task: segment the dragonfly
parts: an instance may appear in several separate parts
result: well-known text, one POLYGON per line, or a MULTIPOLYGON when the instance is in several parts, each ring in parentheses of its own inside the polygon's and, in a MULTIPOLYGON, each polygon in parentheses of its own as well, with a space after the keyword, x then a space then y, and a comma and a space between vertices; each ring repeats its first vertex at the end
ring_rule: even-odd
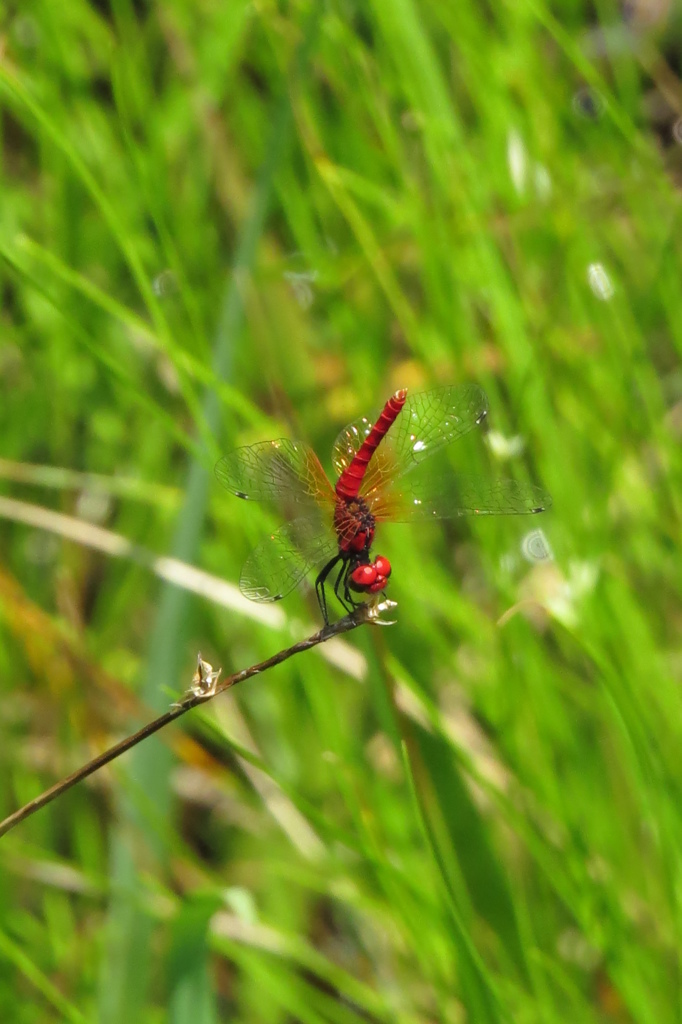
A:
POLYGON ((232 494, 244 500, 275 503, 287 521, 253 550, 243 566, 240 579, 241 594, 256 602, 276 602, 290 593, 312 569, 318 569, 315 588, 324 622, 329 625, 328 585, 347 613, 386 589, 392 569, 388 558, 371 553, 377 527, 382 522, 413 523, 464 516, 540 513, 551 506, 551 498, 542 487, 509 479, 488 480, 445 473, 425 478, 417 471, 426 460, 482 423, 489 412, 486 394, 477 384, 462 384, 409 394, 406 388, 395 391, 376 418, 363 417, 347 425, 337 437, 332 450, 332 464, 338 477, 333 485, 310 445, 282 438, 239 448, 219 460, 214 471, 219 482, 232 494))

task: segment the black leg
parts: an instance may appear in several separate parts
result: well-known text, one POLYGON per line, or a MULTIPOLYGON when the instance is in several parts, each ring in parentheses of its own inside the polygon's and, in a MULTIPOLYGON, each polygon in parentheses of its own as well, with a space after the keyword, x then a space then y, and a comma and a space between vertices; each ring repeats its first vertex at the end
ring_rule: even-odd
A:
POLYGON ((346 572, 345 571, 343 579, 344 595, 347 600, 352 600, 350 592, 349 583, 349 578, 351 570, 349 565, 346 572))
POLYGON ((351 598, 347 580, 351 570, 352 562, 350 558, 344 560, 335 582, 334 589, 335 595, 346 611, 352 611, 357 607, 357 603, 351 598), (344 598, 339 592, 339 587, 343 584, 344 598))
POLYGON ((337 597, 341 604, 348 610, 353 611, 365 603, 361 600, 357 600, 350 589, 349 582, 355 563, 350 559, 344 563, 343 570, 339 575, 336 582, 335 591, 337 597), (343 599, 339 592, 339 587, 343 587, 343 599))
POLYGON ((350 590, 349 581, 353 567, 352 562, 349 561, 345 567, 345 571, 343 575, 343 585, 345 602, 341 601, 343 603, 347 602, 353 611, 365 602, 355 600, 350 590))
POLYGON ((315 587, 318 600, 325 624, 329 626, 329 621, 325 588, 325 580, 334 567, 340 560, 344 562, 344 555, 339 553, 326 564, 320 572, 316 580, 315 587))

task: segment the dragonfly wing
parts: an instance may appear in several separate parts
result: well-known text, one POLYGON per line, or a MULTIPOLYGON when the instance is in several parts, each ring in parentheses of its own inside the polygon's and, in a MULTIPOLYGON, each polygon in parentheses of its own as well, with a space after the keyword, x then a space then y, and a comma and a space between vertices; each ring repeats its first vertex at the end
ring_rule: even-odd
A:
POLYGON ((254 549, 244 564, 240 579, 240 589, 243 595, 251 600, 261 602, 273 602, 282 598, 292 591, 311 568, 321 566, 338 552, 338 541, 332 529, 314 516, 303 516, 291 521, 272 534, 254 549))
POLYGON ((219 460, 215 467, 215 474, 220 483, 230 492, 241 498, 257 501, 273 501, 281 505, 315 503, 325 505, 334 504, 334 491, 314 451, 308 445, 286 439, 278 439, 239 448, 219 460))
MULTIPOLYGON (((477 384, 456 385, 408 395, 404 406, 371 460, 363 483, 362 494, 366 496, 419 465, 442 447, 463 436, 485 418, 488 408, 485 392, 477 384)), ((340 432, 333 447, 332 462, 339 475, 349 465, 372 428, 374 421, 362 418, 350 424, 340 432)))
POLYGON ((444 483, 440 481, 433 490, 428 485, 434 481, 404 480, 391 492, 369 503, 376 520, 390 520, 396 522, 416 522, 431 519, 445 519, 471 515, 531 514, 547 510, 552 504, 551 496, 540 486, 507 479, 495 480, 462 476, 453 476, 444 483))

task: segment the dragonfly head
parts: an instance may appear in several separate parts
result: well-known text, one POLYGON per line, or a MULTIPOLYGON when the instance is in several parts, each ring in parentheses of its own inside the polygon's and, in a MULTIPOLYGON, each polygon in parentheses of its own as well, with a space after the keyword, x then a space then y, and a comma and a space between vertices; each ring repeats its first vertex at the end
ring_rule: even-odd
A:
POLYGON ((390 561, 382 556, 377 556, 374 562, 357 565, 350 574, 349 585, 351 589, 357 592, 372 594, 377 593, 386 587, 391 571, 390 561))

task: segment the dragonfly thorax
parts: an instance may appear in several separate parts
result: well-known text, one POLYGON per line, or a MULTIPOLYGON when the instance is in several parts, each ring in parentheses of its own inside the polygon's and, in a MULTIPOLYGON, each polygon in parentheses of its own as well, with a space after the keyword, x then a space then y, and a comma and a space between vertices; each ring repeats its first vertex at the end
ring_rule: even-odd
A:
POLYGON ((370 547, 374 539, 375 527, 375 520, 366 501, 360 497, 347 500, 340 497, 336 502, 334 514, 334 528, 339 539, 339 548, 341 552, 364 554, 368 556, 370 547))

